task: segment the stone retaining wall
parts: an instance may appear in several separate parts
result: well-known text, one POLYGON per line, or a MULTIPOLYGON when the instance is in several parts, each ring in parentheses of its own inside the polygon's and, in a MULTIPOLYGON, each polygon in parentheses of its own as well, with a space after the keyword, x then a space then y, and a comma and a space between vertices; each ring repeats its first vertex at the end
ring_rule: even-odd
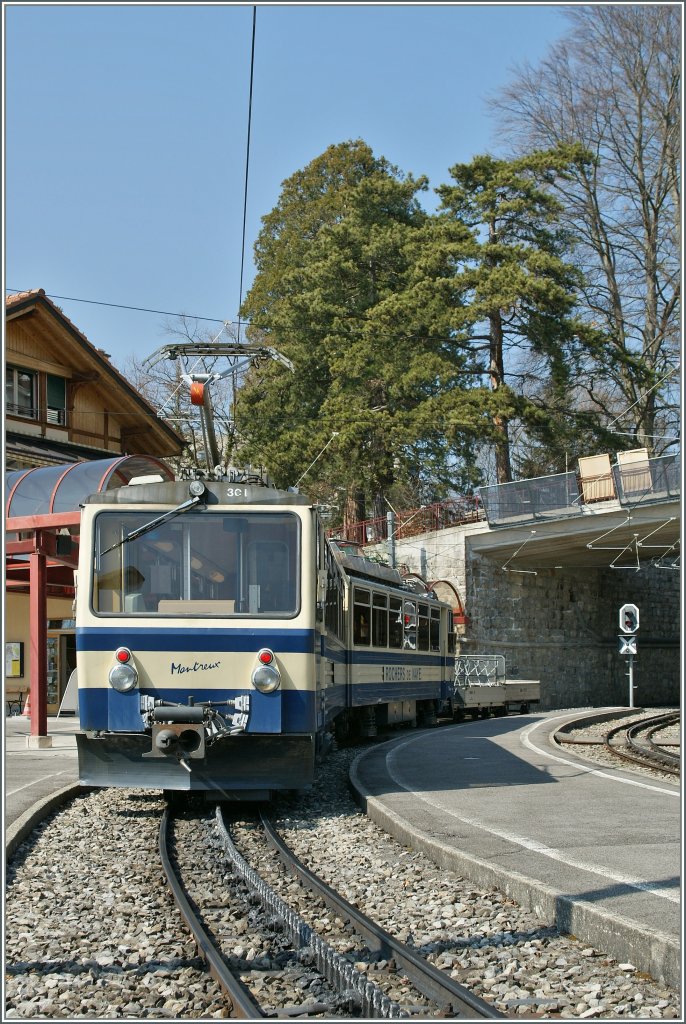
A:
MULTIPOLYGON (((484 531, 482 523, 462 528, 456 527, 396 542, 396 560, 428 580, 447 579, 455 585, 462 598, 468 618, 460 643, 461 654, 505 654, 508 676, 541 680, 541 710, 583 706, 630 705, 626 658, 619 655, 619 608, 627 602, 639 606, 638 653, 634 660, 634 706, 678 705, 680 701, 680 573, 645 565, 638 572, 606 568, 546 569, 533 573, 505 571, 497 560, 470 551, 469 536, 484 531)), ((383 544, 368 553, 386 554, 383 544)))

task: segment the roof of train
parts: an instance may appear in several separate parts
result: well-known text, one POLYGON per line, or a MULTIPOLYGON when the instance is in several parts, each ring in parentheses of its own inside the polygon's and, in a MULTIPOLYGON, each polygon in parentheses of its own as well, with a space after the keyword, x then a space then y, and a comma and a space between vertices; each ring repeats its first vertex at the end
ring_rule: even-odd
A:
MULTIPOLYGON (((307 496, 289 491, 285 491, 255 483, 236 483, 228 480, 218 481, 204 480, 205 496, 207 505, 258 505, 309 506, 312 502, 307 496)), ((134 484, 91 495, 84 500, 85 504, 120 505, 131 504, 180 504, 190 497, 189 481, 172 481, 134 484)))
POLYGON ((406 590, 410 594, 422 597, 426 599, 439 601, 438 597, 427 585, 422 591, 420 581, 414 574, 411 581, 403 576, 398 569, 370 559, 363 555, 344 550, 338 545, 346 542, 338 542, 334 540, 330 542, 338 563, 347 575, 353 577, 362 577, 368 580, 406 590))

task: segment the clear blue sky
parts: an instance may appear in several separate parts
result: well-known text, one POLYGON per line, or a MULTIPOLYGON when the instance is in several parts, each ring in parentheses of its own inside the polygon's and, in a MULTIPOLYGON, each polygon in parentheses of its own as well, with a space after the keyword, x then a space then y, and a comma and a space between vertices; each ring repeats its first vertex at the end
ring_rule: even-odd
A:
MULTIPOLYGON (((252 12, 252 5, 18 5, 5 4, 5 287, 13 289, 43 288, 50 294, 233 320, 238 311, 252 12)), ((282 181, 333 144, 360 137, 404 172, 428 175, 432 188, 449 180, 448 167, 485 151, 500 152, 494 124, 484 99, 507 81, 514 64, 539 60, 567 28, 564 6, 543 4, 284 5, 258 6, 257 17, 244 294, 253 276, 252 249, 262 218, 277 202, 282 181)), ((165 343, 161 316, 55 299, 72 321, 122 369, 131 354, 146 356, 165 343)))

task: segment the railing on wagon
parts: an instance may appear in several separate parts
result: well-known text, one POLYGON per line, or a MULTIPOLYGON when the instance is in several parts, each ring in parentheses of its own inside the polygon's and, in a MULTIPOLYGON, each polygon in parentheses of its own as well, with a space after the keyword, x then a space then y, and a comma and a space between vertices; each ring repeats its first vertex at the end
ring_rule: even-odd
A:
POLYGON ((461 686, 482 685, 493 686, 505 683, 506 674, 505 659, 504 655, 460 655, 455 658, 455 668, 454 681, 456 685, 461 686))

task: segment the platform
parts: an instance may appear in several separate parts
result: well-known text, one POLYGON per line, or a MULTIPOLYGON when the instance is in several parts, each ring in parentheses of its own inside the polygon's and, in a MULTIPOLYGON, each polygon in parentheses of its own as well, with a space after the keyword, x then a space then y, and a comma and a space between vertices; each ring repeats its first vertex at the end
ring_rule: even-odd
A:
POLYGON ((485 887, 496 886, 546 921, 619 959, 677 987, 681 985, 680 824, 680 787, 621 769, 605 768, 552 743, 552 733, 561 725, 584 711, 555 712, 487 719, 399 736, 360 755, 351 769, 351 782, 366 813, 402 842, 424 852, 436 863, 485 887))
POLYGON ((4 746, 4 813, 6 853, 10 856, 33 821, 46 813, 45 805, 60 795, 66 787, 78 788, 78 765, 75 734, 79 727, 78 717, 49 717, 47 728, 50 747, 30 747, 26 745, 30 735, 30 719, 22 716, 5 717, 4 746))

